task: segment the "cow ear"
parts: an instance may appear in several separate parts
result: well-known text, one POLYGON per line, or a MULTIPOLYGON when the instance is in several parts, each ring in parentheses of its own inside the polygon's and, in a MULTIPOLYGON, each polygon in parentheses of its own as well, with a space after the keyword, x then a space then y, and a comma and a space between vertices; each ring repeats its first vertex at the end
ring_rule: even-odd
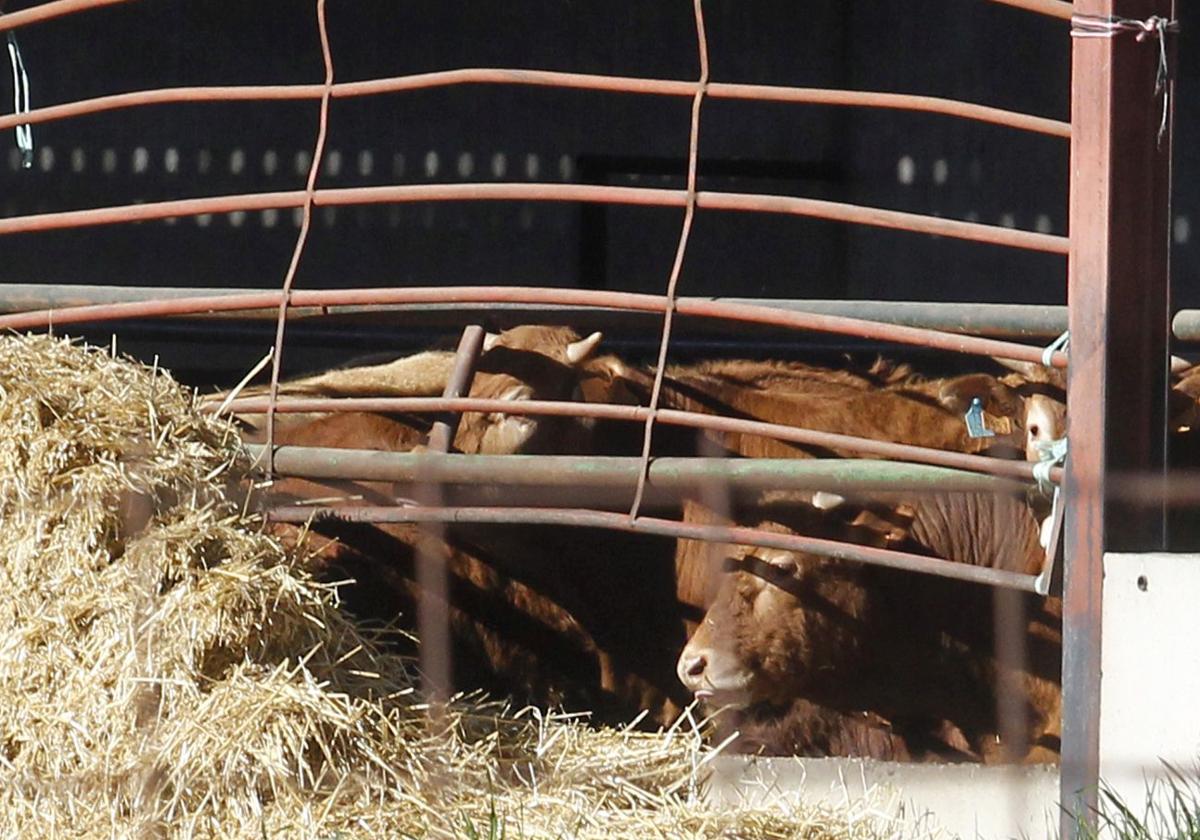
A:
POLYGON ((997 379, 989 374, 969 374, 948 380, 942 385, 938 395, 939 402, 948 409, 957 413, 965 413, 975 399, 979 399, 985 407, 997 400, 1007 402, 1015 397, 1011 390, 997 379))
POLYGON ((482 351, 487 352, 494 348, 501 338, 500 334, 488 332, 485 332, 482 344, 482 351))
POLYGON ((584 338, 569 344, 566 349, 566 358, 569 365, 578 365, 593 354, 603 337, 602 333, 598 331, 584 338))

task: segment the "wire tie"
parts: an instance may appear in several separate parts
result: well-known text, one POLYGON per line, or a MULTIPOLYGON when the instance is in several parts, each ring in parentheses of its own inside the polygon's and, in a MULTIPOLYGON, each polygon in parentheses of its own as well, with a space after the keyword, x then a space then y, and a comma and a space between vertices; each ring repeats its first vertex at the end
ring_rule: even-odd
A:
MULTIPOLYGON (((29 80, 14 32, 10 30, 6 33, 13 78, 14 104, 14 114, 27 114, 30 110, 29 80)), ((32 167, 34 147, 31 123, 16 125, 15 132, 17 146, 22 156, 22 168, 28 169, 32 167)))
POLYGON ((1051 481, 1050 473, 1053 468, 1059 465, 1065 460, 1068 450, 1068 439, 1064 437, 1051 441, 1040 441, 1035 444, 1039 455, 1039 462, 1033 466, 1033 477, 1037 481, 1039 489, 1045 494, 1057 493, 1058 489, 1051 481))
POLYGON ((1159 60, 1156 76, 1154 93, 1162 98, 1162 111, 1157 138, 1159 146, 1165 133, 1170 109, 1168 83, 1170 79, 1166 40, 1167 33, 1177 33, 1180 28, 1178 21, 1159 16, 1152 16, 1144 20, 1126 18, 1083 15, 1073 15, 1071 19, 1072 25, 1071 38, 1112 38, 1123 32, 1133 32, 1137 42, 1143 42, 1150 38, 1156 38, 1159 46, 1159 60))
POLYGON ((1048 345, 1044 348, 1041 360, 1043 365, 1047 367, 1052 367, 1054 353, 1060 352, 1067 352, 1069 345, 1069 330, 1064 332, 1048 345))

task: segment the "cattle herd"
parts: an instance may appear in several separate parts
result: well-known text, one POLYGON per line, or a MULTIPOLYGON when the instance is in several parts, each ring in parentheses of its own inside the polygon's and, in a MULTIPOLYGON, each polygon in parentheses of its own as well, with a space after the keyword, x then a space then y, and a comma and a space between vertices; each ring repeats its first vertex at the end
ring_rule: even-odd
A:
MULTIPOLYGON (((453 680, 461 690, 479 687, 526 702, 590 710, 597 721, 621 723, 644 711, 646 724, 669 724, 695 702, 710 716, 712 735, 740 751, 774 754, 857 756, 914 761, 1050 762, 1058 759, 1060 723, 1061 600, 784 550, 555 526, 453 525, 440 534, 413 524, 363 524, 327 518, 313 522, 308 537, 318 574, 330 580, 354 579, 342 598, 361 618, 412 630, 418 592, 417 554, 443 558, 448 571, 453 680)), ((901 364, 827 367, 782 361, 716 360, 667 368, 659 405, 1003 458, 1038 459, 1039 445, 1065 435, 1065 384, 1060 371, 1020 363, 950 378, 924 378, 901 364), (978 399, 996 435, 969 437, 963 414, 978 399)), ((682 502, 675 515, 692 523, 730 523, 903 550, 958 562, 1034 574, 1044 562, 1042 527, 1050 502, 1037 492, 882 494, 847 497, 824 492, 773 490, 750 500, 710 492, 682 502)), ((568 328, 523 326, 486 338, 470 397, 647 404, 655 372, 602 351, 600 333, 582 337, 568 328)), ((643 425, 625 421, 466 413, 452 445, 461 453, 630 455, 641 452, 643 425)), ((353 366, 281 384, 282 396, 440 396, 455 361, 452 352, 430 351, 383 364, 353 366)), ((413 415, 276 415, 276 444, 406 451, 424 444, 430 421, 413 415)), ((742 434, 693 431, 659 425, 655 430, 654 455, 723 454, 736 457, 853 457, 848 453, 742 434)), ((290 478, 275 481, 265 501, 273 506, 342 497, 350 504, 394 503, 394 490, 384 483, 318 482, 290 478)), ((262 416, 239 416, 247 441, 262 440, 262 416)), ((300 529, 279 523, 281 537, 296 540, 300 529)))

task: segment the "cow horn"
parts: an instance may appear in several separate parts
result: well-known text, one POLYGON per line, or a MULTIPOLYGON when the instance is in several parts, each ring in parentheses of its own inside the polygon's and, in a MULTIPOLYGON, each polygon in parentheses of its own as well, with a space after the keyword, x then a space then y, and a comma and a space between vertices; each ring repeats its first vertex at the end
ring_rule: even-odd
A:
POLYGON ((596 349, 603 337, 602 333, 598 331, 584 338, 569 344, 566 349, 566 358, 568 363, 572 365, 576 365, 588 358, 596 349))
POLYGON ((1038 375, 1042 370, 1042 366, 1036 362, 1032 362, 998 357, 993 357, 993 361, 1005 368, 1016 372, 1028 378, 1032 378, 1038 375))
POLYGON ((497 333, 485 332, 482 344, 482 348, 483 352, 487 352, 494 348, 501 336, 497 333))

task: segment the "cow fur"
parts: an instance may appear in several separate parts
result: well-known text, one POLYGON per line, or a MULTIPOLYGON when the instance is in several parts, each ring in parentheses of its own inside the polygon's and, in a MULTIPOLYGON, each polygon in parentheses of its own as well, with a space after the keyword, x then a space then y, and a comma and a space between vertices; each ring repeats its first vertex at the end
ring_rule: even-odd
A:
MULTIPOLYGON (((715 705, 733 705, 719 720, 722 731, 742 731, 739 749, 782 754, 850 754, 885 758, 1047 761, 1057 757, 1061 695, 1057 666, 1061 647, 1061 602, 957 581, 771 549, 735 547, 725 556, 728 567, 705 618, 679 659, 680 676, 715 705), (997 598, 1007 606, 1025 651, 996 653, 994 620, 997 598), (1001 730, 997 704, 1003 690, 1021 722, 1001 730)), ((763 506, 737 514, 763 516, 760 527, 901 549, 972 564, 1025 572, 1036 571, 1041 559, 1036 519, 1022 500, 1000 494, 931 494, 885 518, 846 506, 829 514, 804 505, 763 506)), ((712 512, 692 509, 692 520, 713 519, 712 512)), ((693 543, 681 545, 684 552, 702 550, 693 543)))

